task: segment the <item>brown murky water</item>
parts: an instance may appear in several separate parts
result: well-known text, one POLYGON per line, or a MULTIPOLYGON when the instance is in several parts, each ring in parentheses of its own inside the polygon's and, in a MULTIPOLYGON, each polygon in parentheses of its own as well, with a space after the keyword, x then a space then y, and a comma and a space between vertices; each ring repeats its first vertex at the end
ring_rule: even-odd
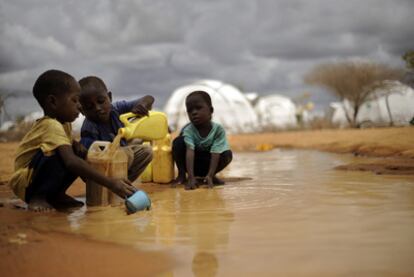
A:
POLYGON ((119 243, 146 250, 160 250, 171 254, 177 261, 177 266, 164 276, 369 276, 414 276, 414 176, 381 176, 366 172, 348 172, 331 170, 335 166, 360 159, 347 155, 330 154, 314 151, 276 150, 262 153, 236 153, 234 161, 224 173, 226 177, 242 177, 231 179, 226 185, 209 190, 204 188, 193 191, 186 191, 182 188, 172 189, 165 184, 149 194, 153 202, 152 210, 127 216, 123 207, 80 209, 68 215, 41 215, 34 220, 35 227, 81 234, 95 239, 119 243))

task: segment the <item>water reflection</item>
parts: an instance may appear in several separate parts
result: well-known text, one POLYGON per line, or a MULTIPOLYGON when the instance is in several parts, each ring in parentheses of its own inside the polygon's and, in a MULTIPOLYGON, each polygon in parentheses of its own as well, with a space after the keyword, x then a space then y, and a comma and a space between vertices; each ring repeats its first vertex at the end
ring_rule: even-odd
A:
POLYGON ((194 256, 192 263, 192 271, 194 275, 194 276, 201 277, 211 277, 216 276, 218 267, 218 261, 215 255, 207 252, 197 252, 194 256))
MULTIPOLYGON (((195 276, 215 276, 219 265, 219 260, 215 254, 225 251, 229 240, 229 228, 234 219, 234 214, 228 211, 220 189, 209 189, 201 188, 195 191, 175 190, 175 198, 160 196, 159 202, 163 207, 162 214, 172 214, 175 221, 170 225, 175 227, 174 237, 178 244, 191 246, 181 258, 187 263, 192 260, 191 265, 191 270, 195 276)), ((185 266, 176 270, 171 276, 181 276, 189 274, 189 268, 185 266)), ((169 221, 159 217, 164 223, 169 221)))
POLYGON ((49 224, 42 225, 40 219, 36 222, 42 228, 51 228, 55 230, 70 231, 103 240, 110 241, 152 249, 162 246, 173 246, 177 244, 194 246, 196 251, 214 251, 217 247, 222 248, 228 243, 229 226, 233 220, 234 215, 226 209, 225 202, 222 198, 220 189, 214 190, 202 188, 195 191, 186 191, 182 188, 176 189, 167 188, 150 195, 154 207, 148 212, 141 212, 127 216, 123 206, 111 207, 84 207, 69 214, 65 220, 61 217, 44 217, 44 222, 52 220, 54 223, 52 228, 49 224))
POLYGON ((97 239, 124 244, 142 249, 166 251, 177 259, 177 267, 165 276, 229 276, 248 275, 269 276, 304 275, 309 276, 366 275, 375 276, 399 274, 404 275, 414 274, 411 260, 414 252, 414 178, 409 176, 382 176, 364 172, 352 172, 336 171, 331 168, 338 165, 362 159, 351 155, 338 155, 313 151, 286 151, 276 150, 263 153, 238 153, 230 166, 224 173, 225 177, 250 177, 241 181, 236 180, 211 190, 203 188, 193 191, 186 191, 182 188, 172 189, 167 186, 144 186, 152 200, 152 210, 127 216, 124 207, 92 208, 83 208, 65 216, 58 214, 43 215, 35 218, 33 224, 38 227, 75 233, 97 239))

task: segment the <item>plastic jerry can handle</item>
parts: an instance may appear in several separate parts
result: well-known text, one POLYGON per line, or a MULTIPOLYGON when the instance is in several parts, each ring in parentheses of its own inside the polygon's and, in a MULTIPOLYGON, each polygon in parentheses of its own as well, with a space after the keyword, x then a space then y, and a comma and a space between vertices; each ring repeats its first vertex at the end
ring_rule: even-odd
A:
POLYGON ((125 127, 119 129, 119 134, 124 138, 129 139, 136 138, 140 138, 144 140, 157 140, 165 137, 168 132, 168 127, 167 118, 165 114, 161 112, 155 111, 149 111, 149 115, 142 117, 137 117, 137 115, 131 112, 120 115, 120 120, 124 125, 125 127))
MULTIPOLYGON (((121 114, 119 118, 120 118, 120 121, 125 125, 123 126, 128 126, 130 124, 129 119, 136 117, 137 117, 137 115, 131 112, 127 112, 129 113, 121 114)), ((140 117, 140 118, 144 118, 145 116, 144 117, 140 117)))
POLYGON ((97 141, 93 142, 89 149, 90 152, 106 152, 108 150, 111 143, 108 141, 97 141))
MULTIPOLYGON (((127 138, 132 136, 133 131, 131 131, 130 126, 134 124, 130 122, 130 119, 135 118, 139 121, 142 121, 146 116, 141 117, 137 117, 137 115, 131 112, 128 112, 124 114, 121 114, 119 118, 125 127, 119 129, 118 133, 121 134, 122 137, 127 138)), ((151 114, 151 111, 149 111, 149 114, 151 114)))

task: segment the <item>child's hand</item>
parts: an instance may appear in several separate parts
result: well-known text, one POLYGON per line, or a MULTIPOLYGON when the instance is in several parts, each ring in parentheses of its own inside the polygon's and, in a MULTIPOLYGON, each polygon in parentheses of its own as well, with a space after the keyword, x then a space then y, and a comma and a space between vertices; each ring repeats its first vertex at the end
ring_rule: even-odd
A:
POLYGON ((149 111, 148 110, 143 104, 137 103, 137 105, 135 105, 131 111, 133 113, 137 115, 142 117, 143 116, 147 116, 149 115, 149 111))
POLYGON ((132 195, 133 193, 137 191, 137 188, 134 187, 129 180, 123 179, 114 179, 112 185, 111 190, 115 193, 122 198, 128 197, 132 195))
POLYGON ((195 178, 193 177, 194 178, 189 178, 186 185, 185 184, 185 189, 188 190, 196 189, 197 187, 197 182, 195 178))
POLYGON ((151 110, 154 102, 154 97, 150 96, 151 95, 146 95, 138 100, 136 103, 136 104, 131 111, 131 112, 136 114, 142 117, 143 116, 148 116, 149 114, 149 110, 151 110))

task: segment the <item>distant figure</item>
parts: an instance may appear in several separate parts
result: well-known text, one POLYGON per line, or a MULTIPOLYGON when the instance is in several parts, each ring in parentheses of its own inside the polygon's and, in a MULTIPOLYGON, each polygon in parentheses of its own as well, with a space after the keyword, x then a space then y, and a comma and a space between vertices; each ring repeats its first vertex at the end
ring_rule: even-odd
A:
MULTIPOLYGON (((86 117, 81 128, 81 144, 88 148, 95 140, 104 141, 108 141, 112 142, 120 128, 124 127, 123 123, 120 121, 119 116, 124 113, 131 112, 140 116, 147 116, 149 111, 152 107, 154 101, 153 97, 148 95, 132 101, 119 101, 112 104, 112 93, 108 91, 106 85, 100 78, 94 76, 91 76, 80 79, 79 83, 81 87, 80 100, 82 112, 86 117)), ((128 143, 125 139, 121 139, 120 144, 128 157, 128 179, 132 182, 136 180, 139 175, 143 172, 152 159, 152 147, 132 142, 128 143)))
POLYGON ((216 184, 224 184, 224 182, 215 176, 216 174, 225 168, 232 160, 232 153, 229 146, 224 128, 219 124, 212 121, 213 106, 209 94, 203 91, 196 91, 189 94, 186 99, 186 107, 190 122, 182 130, 179 136, 173 142, 173 157, 176 163, 178 170, 178 176, 173 185, 185 183, 185 189, 195 189, 197 186, 196 176, 203 177, 203 181, 211 188, 216 184), (188 179, 186 177, 187 173, 188 179))
POLYGON ((81 207, 83 203, 69 196, 65 193, 68 188, 78 176, 85 180, 89 179, 103 185, 118 195, 123 198, 132 194, 137 190, 128 181, 108 178, 92 168, 84 159, 86 155, 86 149, 71 137, 71 123, 78 117, 80 110, 79 98, 80 88, 78 83, 70 74, 57 70, 48 70, 40 75, 33 86, 33 94, 44 112, 44 116, 37 120, 19 144, 15 160, 15 171, 9 183, 15 194, 27 203, 30 210, 41 211, 74 207, 81 207))

